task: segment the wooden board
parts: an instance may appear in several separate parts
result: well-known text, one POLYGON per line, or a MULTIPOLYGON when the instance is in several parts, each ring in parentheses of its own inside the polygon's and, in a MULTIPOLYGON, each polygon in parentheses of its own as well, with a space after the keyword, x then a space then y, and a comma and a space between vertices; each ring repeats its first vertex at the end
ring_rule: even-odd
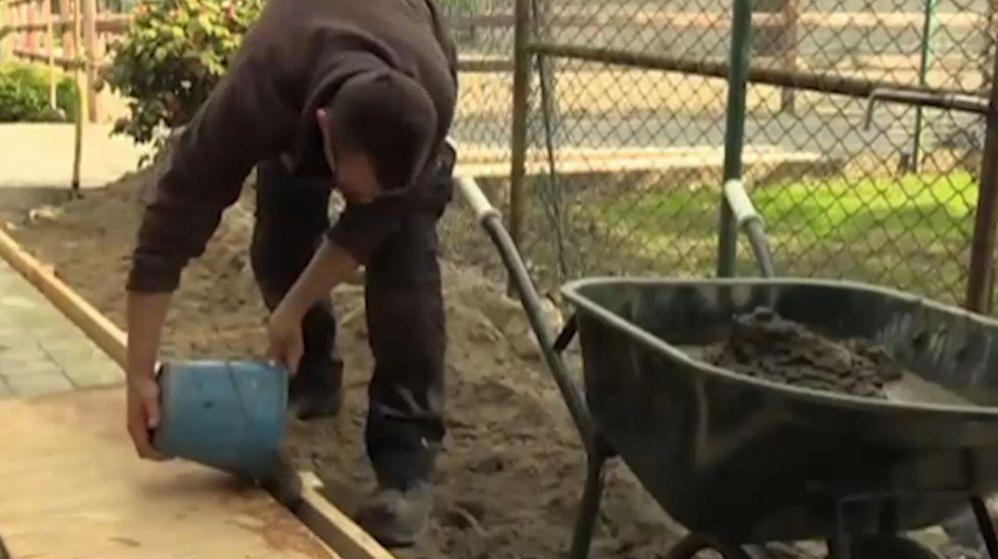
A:
POLYGON ((34 399, 0 401, 0 532, 13 558, 54 559, 341 559, 291 514, 260 489, 243 485, 226 475, 185 462, 153 463, 138 460, 124 429, 124 395, 121 388, 34 399))

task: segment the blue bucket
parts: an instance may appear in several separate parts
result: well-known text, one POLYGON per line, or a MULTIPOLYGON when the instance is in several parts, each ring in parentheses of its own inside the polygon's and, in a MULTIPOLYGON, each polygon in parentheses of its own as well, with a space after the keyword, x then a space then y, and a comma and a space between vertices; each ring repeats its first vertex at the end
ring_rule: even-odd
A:
POLYGON ((263 363, 250 361, 183 361, 163 365, 159 375, 161 410, 160 424, 153 434, 152 445, 165 456, 185 459, 222 470, 237 476, 258 480, 268 479, 276 472, 279 462, 279 452, 285 433, 288 392, 287 375, 284 370, 263 363))

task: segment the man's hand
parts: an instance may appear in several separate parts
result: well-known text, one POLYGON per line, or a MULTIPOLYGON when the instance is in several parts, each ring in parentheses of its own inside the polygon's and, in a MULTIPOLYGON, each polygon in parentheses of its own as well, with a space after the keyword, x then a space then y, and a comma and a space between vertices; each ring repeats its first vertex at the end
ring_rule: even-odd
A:
POLYGON ((302 325, 303 315, 289 308, 285 301, 281 303, 272 315, 268 324, 268 331, 269 343, 268 358, 284 368, 293 376, 296 372, 304 351, 302 325))
POLYGON ((127 396, 127 416, 128 430, 134 445, 140 457, 153 460, 164 460, 167 458, 152 448, 151 439, 151 432, 158 427, 160 421, 159 388, 157 381, 150 372, 130 372, 129 373, 127 396))
POLYGON ((267 357, 287 369, 291 374, 295 374, 304 351, 302 329, 302 321, 309 308, 322 297, 326 297, 335 286, 347 278, 357 270, 359 264, 347 253, 325 239, 306 268, 285 296, 272 315, 268 325, 268 333, 270 345, 267 357))
POLYGON ((140 457, 155 460, 166 458, 152 448, 150 437, 151 431, 159 426, 160 418, 159 385, 155 377, 156 362, 162 330, 170 300, 170 293, 143 294, 139 293, 128 293, 126 314, 128 338, 127 357, 127 402, 126 423, 129 434, 140 457))

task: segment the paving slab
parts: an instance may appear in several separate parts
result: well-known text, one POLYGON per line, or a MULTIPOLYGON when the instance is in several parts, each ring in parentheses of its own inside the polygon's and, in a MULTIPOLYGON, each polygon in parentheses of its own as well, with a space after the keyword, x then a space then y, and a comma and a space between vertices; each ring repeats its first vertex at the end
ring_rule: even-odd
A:
POLYGON ((79 389, 123 384, 124 376, 120 368, 81 331, 25 279, 5 262, 0 259, 0 398, 29 397, 68 392, 79 389))

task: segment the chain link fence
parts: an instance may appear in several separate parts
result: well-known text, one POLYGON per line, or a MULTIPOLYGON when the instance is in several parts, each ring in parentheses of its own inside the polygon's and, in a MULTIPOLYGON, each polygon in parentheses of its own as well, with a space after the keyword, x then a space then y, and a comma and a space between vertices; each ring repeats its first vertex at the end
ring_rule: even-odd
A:
MULTIPOLYGON (((994 0, 756 0, 752 10, 751 58, 744 123, 743 178, 766 223, 780 275, 854 279, 898 288, 961 304, 966 291, 986 125, 984 115, 950 109, 921 107, 884 101, 872 105, 866 97, 885 88, 944 91, 982 97, 990 92, 995 30, 994 0)), ((526 55, 518 63, 530 63, 525 139, 525 168, 522 205, 510 207, 509 161, 505 160, 483 182, 511 218, 521 247, 534 272, 551 289, 570 277, 607 274, 714 275, 718 265, 718 230, 725 155, 728 63, 732 50, 732 3, 715 0, 624 1, 610 4, 578 0, 520 0, 529 12, 526 55)), ((511 155, 514 91, 511 67, 485 74, 465 74, 456 135, 462 143, 464 161, 489 149, 497 161, 511 155)), ((485 53, 498 59, 516 60, 513 1, 474 7, 472 17, 489 24, 473 44, 460 42, 464 58, 485 53)), ((452 222, 445 236, 452 255, 502 272, 488 247, 473 246, 474 224, 452 222)), ((735 267, 738 274, 755 274, 750 249, 741 245, 735 267)))

